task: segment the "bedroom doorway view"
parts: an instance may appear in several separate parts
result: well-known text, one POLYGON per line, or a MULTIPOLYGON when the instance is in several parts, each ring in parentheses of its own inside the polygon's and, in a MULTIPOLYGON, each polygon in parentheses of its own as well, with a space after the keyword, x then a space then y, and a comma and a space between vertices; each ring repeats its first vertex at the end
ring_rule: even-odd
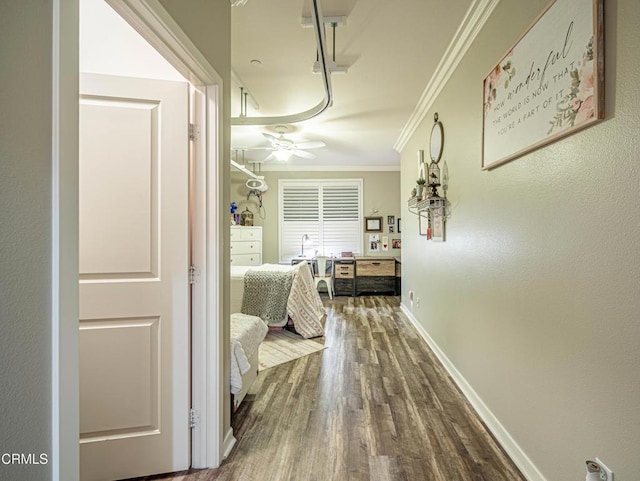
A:
MULTIPOLYGON (((202 141, 190 140, 189 124, 197 119, 204 136, 219 125, 206 124, 205 111, 217 112, 217 87, 192 87, 181 75, 103 0, 80 0, 80 46, 80 160, 79 175, 80 327, 79 340, 80 392, 80 475, 82 480, 117 479, 179 471, 202 463, 201 467, 218 465, 220 445, 190 440, 201 431, 190 426, 189 409, 202 401, 191 389, 191 368, 202 367, 199 359, 192 361, 192 354, 202 352, 202 345, 192 348, 191 334, 205 329, 205 325, 192 325, 191 311, 202 313, 198 323, 217 321, 217 305, 205 316, 201 294, 192 294, 188 267, 195 257, 203 264, 202 275, 207 278, 206 266, 216 271, 219 260, 201 255, 201 243, 194 233, 206 220, 215 224, 217 217, 201 194, 211 180, 204 175, 197 183, 190 177, 207 162, 214 168, 218 165, 217 143, 210 142, 211 153, 203 154, 202 141), (193 222, 193 211, 200 216, 193 222)), ((209 419, 210 435, 215 440, 220 423, 218 417, 209 419)), ((212 405, 219 388, 208 390, 212 405)), ((215 372, 215 364, 207 372, 215 372)))

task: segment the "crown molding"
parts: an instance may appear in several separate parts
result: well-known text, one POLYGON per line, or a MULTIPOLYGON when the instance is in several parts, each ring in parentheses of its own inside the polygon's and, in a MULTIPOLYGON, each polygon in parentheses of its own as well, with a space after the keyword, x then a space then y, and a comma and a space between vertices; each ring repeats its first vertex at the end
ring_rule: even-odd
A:
POLYGON ((267 166, 261 165, 260 172, 266 172, 301 171, 311 171, 320 172, 329 171, 340 172, 362 172, 381 171, 385 172, 394 171, 401 171, 399 163, 398 165, 372 165, 374 166, 358 165, 316 165, 300 166, 290 165, 284 166, 277 165, 267 166))
POLYGON ((498 4, 500 0, 474 0, 425 89, 422 94, 416 107, 401 132, 394 146, 395 151, 401 152, 424 118, 435 100, 448 81, 493 11, 498 4))

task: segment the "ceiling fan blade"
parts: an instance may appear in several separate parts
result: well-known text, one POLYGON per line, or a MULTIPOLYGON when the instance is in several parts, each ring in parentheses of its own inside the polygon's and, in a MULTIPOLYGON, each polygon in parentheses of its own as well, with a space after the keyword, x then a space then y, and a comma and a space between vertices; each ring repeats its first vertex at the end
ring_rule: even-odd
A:
MULTIPOLYGON (((272 151, 273 149, 274 148, 270 146, 268 147, 264 146, 266 147, 246 147, 240 150, 246 151, 253 150, 267 150, 272 151)), ((233 148, 232 150, 234 150, 233 148)))
POLYGON ((297 149, 293 151, 293 155, 303 158, 309 159, 313 159, 316 158, 316 155, 312 153, 297 149))
POLYGON ((307 141, 309 142, 304 142, 296 143, 296 147, 302 149, 309 149, 325 147, 327 145, 322 141, 307 141))
POLYGON ((274 143, 278 141, 278 138, 268 133, 263 132, 262 135, 266 138, 272 143, 274 143))
POLYGON ((265 162, 276 159, 275 158, 274 153, 272 152, 262 161, 265 162))

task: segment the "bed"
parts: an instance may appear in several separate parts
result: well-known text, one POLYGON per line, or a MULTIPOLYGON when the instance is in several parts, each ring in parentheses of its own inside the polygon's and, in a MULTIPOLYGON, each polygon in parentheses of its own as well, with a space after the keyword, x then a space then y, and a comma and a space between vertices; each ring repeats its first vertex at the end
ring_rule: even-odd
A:
POLYGON ((258 358, 259 346, 268 332, 268 327, 259 317, 238 313, 231 314, 230 330, 231 374, 231 393, 233 397, 233 408, 237 408, 244 398, 257 376, 259 360, 258 358))
POLYGON ((296 331, 305 339, 324 335, 323 319, 325 314, 323 305, 314 283, 310 268, 306 261, 292 266, 276 264, 264 264, 260 266, 231 266, 231 312, 240 312, 261 317, 270 327, 281 327, 291 323, 296 331))

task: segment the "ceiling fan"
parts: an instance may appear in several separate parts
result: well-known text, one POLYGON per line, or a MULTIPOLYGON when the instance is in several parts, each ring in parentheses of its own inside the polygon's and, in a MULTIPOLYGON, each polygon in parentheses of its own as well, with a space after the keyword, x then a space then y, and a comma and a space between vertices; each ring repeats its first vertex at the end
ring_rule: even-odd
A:
POLYGON ((325 143, 321 141, 315 141, 301 142, 297 143, 283 136, 288 130, 286 126, 276 126, 275 129, 279 136, 275 136, 268 133, 263 133, 263 136, 272 144, 268 147, 261 147, 251 148, 247 150, 270 150, 271 152, 265 161, 276 159, 280 161, 287 161, 293 156, 309 159, 315 159, 316 155, 304 149, 311 149, 325 147, 325 143))

